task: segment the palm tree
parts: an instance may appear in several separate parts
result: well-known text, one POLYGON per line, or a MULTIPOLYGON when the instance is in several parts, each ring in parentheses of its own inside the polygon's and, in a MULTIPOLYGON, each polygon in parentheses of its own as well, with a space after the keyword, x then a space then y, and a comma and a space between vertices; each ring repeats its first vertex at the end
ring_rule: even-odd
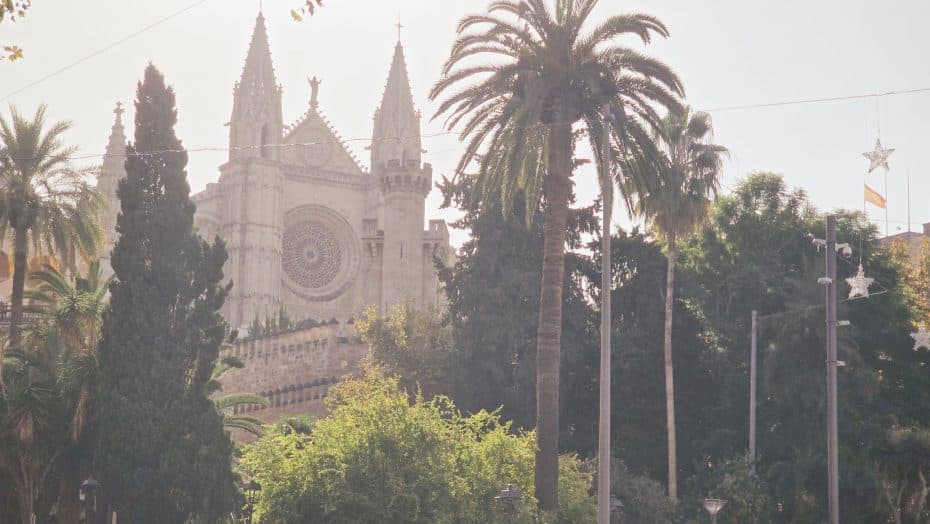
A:
MULTIPOLYGON (((223 421, 223 425, 228 429, 241 429, 259 438, 264 432, 263 422, 255 417, 236 414, 236 407, 243 407, 253 405, 258 405, 266 408, 270 406, 270 402, 265 397, 252 393, 234 393, 229 395, 219 396, 213 396, 212 400, 223 421)), ((220 381, 223 375, 232 369, 245 367, 242 361, 234 357, 224 357, 215 366, 212 372, 210 381, 207 385, 207 394, 212 395, 223 389, 220 381)))
POLYGON ((107 294, 112 277, 103 280, 99 260, 93 260, 83 275, 76 272, 67 277, 54 267, 47 265, 41 270, 30 274, 30 281, 36 284, 33 288, 25 290, 24 297, 43 311, 43 317, 33 326, 24 331, 23 344, 25 348, 57 347, 56 370, 58 391, 62 401, 64 424, 69 440, 62 442, 63 450, 58 460, 57 469, 61 475, 59 494, 59 514, 63 521, 77 521, 80 510, 77 488, 81 478, 81 449, 92 433, 97 414, 96 403, 96 386, 98 382, 97 346, 101 333, 103 313, 108 303, 107 294))
POLYGON ((9 345, 14 348, 20 348, 26 263, 30 251, 33 255, 43 252, 55 256, 66 268, 73 268, 78 254, 88 259, 95 254, 102 237, 97 215, 103 204, 102 196, 87 182, 90 170, 75 170, 69 162, 75 148, 63 146, 61 135, 71 127, 69 122, 59 122, 45 129, 45 105, 38 108, 34 117, 30 121, 12 107, 10 122, 0 116, 0 241, 9 237, 13 244, 14 267, 12 288, 9 345))
POLYGON ((50 265, 45 265, 43 269, 30 274, 30 279, 38 285, 24 291, 24 298, 39 306, 44 312, 44 316, 36 325, 25 331, 24 342, 25 347, 35 347, 43 344, 46 339, 55 338, 62 346, 60 378, 67 389, 73 392, 74 406, 72 412, 71 435, 74 440, 78 440, 88 424, 92 421, 93 405, 93 390, 96 383, 97 361, 96 349, 101 333, 103 313, 108 304, 107 295, 110 283, 114 277, 103 279, 99 260, 92 260, 85 275, 74 273, 69 277, 50 265))
POLYGON ((6 472, 15 486, 15 495, 21 522, 30 524, 33 513, 41 514, 37 506, 42 492, 46 489, 61 455, 66 448, 67 425, 63 416, 64 404, 57 378, 57 344, 50 343, 41 347, 27 349, 11 348, 2 357, 7 361, 3 370, 5 387, 0 399, 0 468, 6 472))
POLYGON ((460 137, 467 144, 456 173, 477 163, 477 199, 499 198, 506 216, 518 192, 525 194, 528 220, 544 200, 544 245, 539 322, 537 336, 537 423, 536 496, 542 509, 548 511, 557 509, 558 465, 559 373, 565 245, 568 207, 572 193, 573 125, 581 122, 603 176, 625 172, 622 168, 630 158, 655 156, 652 131, 662 120, 654 106, 676 109, 683 89, 678 77, 663 63, 617 43, 619 36, 633 34, 647 44, 653 35, 668 36, 667 28, 656 18, 640 14, 614 16, 588 29, 588 19, 598 0, 557 0, 551 10, 545 0, 498 0, 491 3, 486 14, 464 17, 457 28, 459 35, 444 66, 443 76, 433 87, 429 98, 434 99, 456 87, 437 108, 436 116, 447 115, 446 126, 451 129, 462 123, 460 137), (611 144, 602 144, 601 132, 605 122, 609 122, 611 144), (600 166, 602 157, 611 159, 615 166, 600 166), (489 59, 483 63, 473 63, 478 57, 489 59))
POLYGON ((660 176, 641 177, 649 181, 649 187, 639 194, 635 208, 667 242, 667 282, 664 327, 664 344, 668 453, 668 490, 671 500, 677 500, 677 468, 672 345, 672 327, 674 303, 674 283, 677 254, 677 240, 691 233, 705 217, 712 197, 716 195, 722 162, 727 153, 727 148, 712 143, 712 124, 709 114, 701 112, 692 113, 688 107, 679 112, 672 112, 663 119, 661 131, 655 138, 660 142, 664 155, 664 161, 660 163, 660 176))

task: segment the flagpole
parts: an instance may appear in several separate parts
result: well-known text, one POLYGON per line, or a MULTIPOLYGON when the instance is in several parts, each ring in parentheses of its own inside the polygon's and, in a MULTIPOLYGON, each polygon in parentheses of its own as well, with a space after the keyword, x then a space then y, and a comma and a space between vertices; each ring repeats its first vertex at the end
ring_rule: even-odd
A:
POLYGON ((889 223, 887 202, 888 194, 888 171, 887 167, 884 171, 884 196, 886 200, 885 213, 885 236, 888 237, 889 233, 889 223))

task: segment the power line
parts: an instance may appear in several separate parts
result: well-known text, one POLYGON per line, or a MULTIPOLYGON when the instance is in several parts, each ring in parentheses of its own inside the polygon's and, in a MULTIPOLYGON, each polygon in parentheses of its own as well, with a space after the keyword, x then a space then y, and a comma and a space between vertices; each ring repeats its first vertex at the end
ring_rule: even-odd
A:
POLYGON ((5 101, 11 97, 39 84, 99 55, 125 42, 150 30, 157 26, 193 9, 209 0, 197 0, 197 1, 154 22, 112 43, 89 54, 42 77, 18 89, 4 95, 0 101, 5 101))
POLYGON ((805 99, 745 105, 731 106, 727 106, 710 109, 706 109, 707 112, 720 112, 777 107, 817 103, 841 101, 883 97, 890 96, 930 92, 930 87, 921 88, 902 90, 895 90, 875 93, 805 99))

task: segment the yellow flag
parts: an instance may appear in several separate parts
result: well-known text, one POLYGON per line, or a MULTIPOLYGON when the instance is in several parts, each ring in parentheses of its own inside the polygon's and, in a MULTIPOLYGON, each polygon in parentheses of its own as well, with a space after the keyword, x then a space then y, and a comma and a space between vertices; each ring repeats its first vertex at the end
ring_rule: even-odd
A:
POLYGON ((886 201, 885 197, 880 194, 876 191, 871 188, 866 184, 864 187, 864 197, 865 201, 883 209, 886 207, 886 201))

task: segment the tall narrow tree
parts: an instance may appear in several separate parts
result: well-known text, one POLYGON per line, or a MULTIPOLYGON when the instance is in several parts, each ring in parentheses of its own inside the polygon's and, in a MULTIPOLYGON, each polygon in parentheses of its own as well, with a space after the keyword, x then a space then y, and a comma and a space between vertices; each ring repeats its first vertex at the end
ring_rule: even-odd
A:
MULTIPOLYGON (((602 123, 609 119, 612 141, 631 153, 654 151, 650 129, 661 121, 654 106, 678 107, 677 97, 684 93, 679 79, 665 64, 617 43, 618 36, 633 34, 648 43, 653 35, 667 36, 667 27, 654 17, 638 14, 612 17, 588 29, 589 18, 598 0, 557 0, 551 9, 545 0, 495 0, 485 14, 465 17, 458 26, 459 36, 443 69, 443 76, 429 94, 433 100, 454 87, 469 82, 443 100, 435 115, 449 114, 445 124, 452 129, 462 123, 461 136, 467 146, 458 166, 459 174, 476 163, 478 172, 477 197, 501 199, 503 212, 508 215, 516 193, 524 194, 528 220, 544 199, 544 249, 537 345, 537 432, 536 495, 542 510, 557 509, 559 378, 565 241, 569 202, 572 196, 573 124, 583 122, 594 152, 602 152, 602 123), (493 59, 485 63, 470 63, 476 57, 493 59)), ((616 161, 624 159, 616 150, 609 156, 616 161)))
POLYGON ((68 122, 58 122, 46 128, 45 105, 39 107, 31 121, 12 108, 10 121, 0 117, 0 241, 12 240, 14 262, 11 301, 9 347, 19 348, 21 344, 24 287, 29 255, 46 254, 53 255, 66 267, 73 267, 77 254, 88 258, 94 256, 102 239, 97 213, 103 204, 102 196, 88 183, 90 171, 72 168, 70 161, 75 148, 64 146, 62 136, 72 125, 68 122))
POLYGON ((127 147, 126 178, 120 181, 118 192, 121 208, 117 221, 118 240, 113 250, 112 263, 116 279, 111 286, 111 309, 105 319, 99 352, 102 384, 99 451, 104 484, 122 519, 133 523, 211 521, 230 510, 233 500, 233 478, 230 465, 232 446, 218 412, 208 397, 208 385, 227 326, 218 313, 229 290, 220 284, 226 252, 222 242, 207 243, 192 231, 195 206, 190 199, 185 169, 187 156, 173 129, 176 119, 175 94, 155 67, 149 64, 136 93, 134 142, 127 147))
POLYGON ((674 394, 674 371, 672 355, 672 328, 674 304, 674 283, 677 254, 677 240, 691 233, 706 215, 710 200, 716 193, 719 183, 719 174, 726 148, 712 143, 712 126, 710 116, 702 112, 692 113, 686 108, 680 112, 672 112, 663 119, 661 131, 655 138, 664 153, 663 161, 657 164, 660 169, 658 175, 641 177, 648 185, 640 190, 635 209, 652 224, 657 232, 665 238, 667 249, 667 267, 664 332, 664 359, 665 369, 668 459, 668 489, 671 500, 677 500, 677 469, 674 394))

